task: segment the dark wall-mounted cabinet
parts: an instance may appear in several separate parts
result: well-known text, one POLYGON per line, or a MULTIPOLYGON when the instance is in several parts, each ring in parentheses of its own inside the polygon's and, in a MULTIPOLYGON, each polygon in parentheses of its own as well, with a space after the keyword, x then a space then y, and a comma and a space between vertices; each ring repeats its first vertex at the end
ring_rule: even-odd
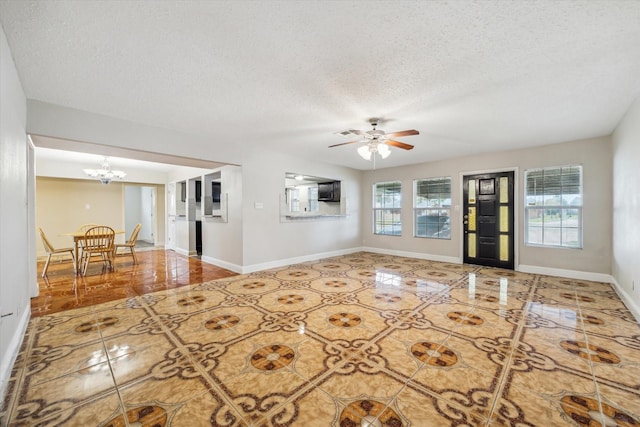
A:
POLYGON ((195 181, 195 199, 196 203, 200 203, 201 201, 202 184, 201 181, 195 181))
POLYGON ((318 183, 318 201, 329 202, 340 202, 341 194, 341 181, 332 181, 330 182, 324 182, 318 183))
POLYGON ((219 182, 215 182, 215 181, 211 183, 212 185, 212 202, 215 203, 220 203, 221 199, 221 183, 219 182))
POLYGON ((186 202, 187 183, 184 181, 177 183, 179 184, 180 200, 182 202, 186 202))

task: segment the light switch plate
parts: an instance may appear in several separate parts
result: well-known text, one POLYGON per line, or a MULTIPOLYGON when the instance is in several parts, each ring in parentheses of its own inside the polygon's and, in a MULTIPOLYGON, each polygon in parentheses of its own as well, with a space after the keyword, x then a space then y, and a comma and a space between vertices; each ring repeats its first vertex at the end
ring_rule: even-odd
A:
POLYGON ((263 209, 264 205, 262 202, 255 202, 254 205, 255 209, 263 209))

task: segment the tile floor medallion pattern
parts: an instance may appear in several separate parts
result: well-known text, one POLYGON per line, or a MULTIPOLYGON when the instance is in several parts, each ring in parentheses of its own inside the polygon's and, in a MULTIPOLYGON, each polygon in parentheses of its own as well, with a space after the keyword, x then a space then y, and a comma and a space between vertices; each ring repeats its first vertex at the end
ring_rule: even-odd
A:
POLYGON ((32 318, 16 361, 2 407, 0 424, 14 426, 369 426, 570 426, 583 427, 640 426, 640 327, 609 284, 567 279, 474 266, 449 264, 369 253, 358 253, 140 295, 32 318))

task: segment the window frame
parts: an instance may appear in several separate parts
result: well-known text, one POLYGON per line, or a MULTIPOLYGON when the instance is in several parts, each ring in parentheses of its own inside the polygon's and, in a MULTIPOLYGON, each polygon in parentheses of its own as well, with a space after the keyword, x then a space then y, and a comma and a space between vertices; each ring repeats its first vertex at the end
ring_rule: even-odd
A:
POLYGON ((372 232, 374 235, 389 236, 402 236, 402 182, 398 180, 397 181, 375 182, 372 187, 372 232), (378 206, 377 191, 379 186, 391 185, 389 184, 397 185, 398 191, 392 198, 385 198, 384 202, 391 201, 392 207, 383 202, 383 206, 378 206), (383 224, 384 211, 388 211, 387 215, 391 214, 391 221, 397 221, 391 224, 391 232, 383 232, 387 225, 383 224))
POLYGON ((308 208, 309 212, 319 212, 318 189, 318 187, 309 186, 307 191, 308 201, 308 208))
POLYGON ((286 188, 286 195, 288 199, 289 212, 300 212, 300 193, 298 188, 286 188))
POLYGON ((525 246, 549 248, 580 249, 584 247, 583 233, 584 181, 584 169, 582 164, 570 164, 572 165, 551 166, 524 170, 524 242, 525 246), (543 172, 543 183, 545 183, 544 173, 560 170, 560 194, 553 194, 544 190, 541 194, 536 194, 538 190, 534 190, 534 194, 529 194, 530 182, 530 174, 536 172, 543 172), (578 175, 579 181, 577 186, 579 191, 576 197, 574 193, 566 193, 562 190, 563 172, 565 168, 576 168, 580 171, 578 175), (558 229, 560 244, 550 243, 545 243, 545 236, 554 229, 558 229), (573 245, 565 243, 569 230, 577 230, 577 243, 573 245), (529 225, 534 211, 542 212, 536 217, 542 217, 542 226, 529 225), (566 213, 570 211, 577 211, 576 226, 565 225, 564 222, 574 217, 566 213), (557 216, 561 224, 544 226, 547 216, 557 216), (541 241, 531 241, 530 233, 537 227, 541 241), (574 194, 574 199, 569 203, 565 203, 565 198, 574 194), (559 199, 559 203, 547 203, 555 198, 559 199), (572 203, 579 197, 579 205, 572 203))
POLYGON ((413 180, 413 237, 420 238, 425 238, 443 240, 451 240, 451 234, 450 230, 451 224, 451 212, 452 198, 451 191, 452 180, 451 176, 441 176, 439 177, 433 177, 417 179, 413 180), (443 185, 445 181, 448 181, 449 191, 448 193, 428 193, 424 196, 418 194, 418 190, 420 183, 429 181, 440 181, 443 185), (436 224, 437 232, 427 236, 426 230, 429 223, 425 219, 425 235, 419 235, 419 216, 429 216, 429 211, 437 211, 437 215, 438 219, 436 224), (428 194, 437 194, 438 205, 429 206, 418 206, 418 197, 424 197, 429 201, 428 194), (441 235, 442 231, 440 227, 442 217, 447 217, 449 233, 441 235), (443 201, 449 199, 449 205, 444 204, 443 201), (442 198, 445 194, 449 197, 442 198), (446 211, 446 215, 441 214, 446 211), (424 215, 418 215, 422 213, 424 215))

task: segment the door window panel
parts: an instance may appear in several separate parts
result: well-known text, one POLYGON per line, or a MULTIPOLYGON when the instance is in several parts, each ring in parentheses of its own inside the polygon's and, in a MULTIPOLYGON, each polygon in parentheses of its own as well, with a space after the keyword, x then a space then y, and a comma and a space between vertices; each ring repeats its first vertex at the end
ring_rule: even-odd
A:
POLYGON ((500 191, 500 203, 509 203, 509 188, 508 181, 509 183, 508 177, 500 177, 500 185, 499 183, 500 191))
POLYGON ((509 236, 507 235, 500 235, 500 260, 503 261, 508 261, 509 259, 509 236))
POLYGON ((500 227, 499 231, 502 232, 509 232, 509 207, 507 206, 500 206, 500 227))
POLYGON ((476 196, 475 179, 471 179, 469 180, 468 181, 468 203, 473 204, 475 203, 476 196))
POLYGON ((474 233, 469 233, 468 236, 468 257, 473 258, 477 257, 476 256, 476 234, 474 233))

